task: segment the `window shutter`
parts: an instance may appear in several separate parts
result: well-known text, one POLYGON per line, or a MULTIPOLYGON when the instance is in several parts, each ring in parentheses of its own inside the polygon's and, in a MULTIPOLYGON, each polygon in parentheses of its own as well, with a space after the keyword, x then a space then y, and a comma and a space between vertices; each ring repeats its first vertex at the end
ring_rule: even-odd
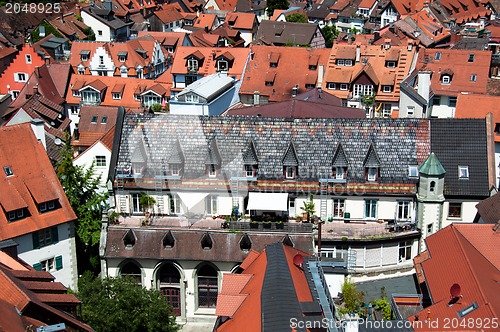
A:
POLYGON ((33 266, 33 268, 37 271, 41 271, 41 264, 39 263, 35 263, 33 266))
POLYGON ((51 243, 57 243, 58 241, 58 228, 59 227, 55 226, 51 228, 51 243))
POLYGON ((55 264, 56 270, 61 270, 63 268, 62 257, 63 256, 59 256, 55 257, 55 264))
POLYGON ((39 239, 38 232, 34 232, 32 233, 33 247, 34 249, 38 249, 40 247, 39 243, 39 239))

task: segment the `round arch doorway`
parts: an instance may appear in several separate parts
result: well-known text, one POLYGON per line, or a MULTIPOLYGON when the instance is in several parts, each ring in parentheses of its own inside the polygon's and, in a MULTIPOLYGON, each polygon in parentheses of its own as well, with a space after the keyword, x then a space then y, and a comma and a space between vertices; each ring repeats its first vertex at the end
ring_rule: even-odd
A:
POLYGON ((164 263, 160 268, 157 274, 157 280, 158 288, 162 294, 167 300, 168 303, 172 308, 176 316, 181 316, 182 312, 181 311, 181 286, 180 282, 181 278, 180 274, 178 270, 173 264, 169 263, 164 263))

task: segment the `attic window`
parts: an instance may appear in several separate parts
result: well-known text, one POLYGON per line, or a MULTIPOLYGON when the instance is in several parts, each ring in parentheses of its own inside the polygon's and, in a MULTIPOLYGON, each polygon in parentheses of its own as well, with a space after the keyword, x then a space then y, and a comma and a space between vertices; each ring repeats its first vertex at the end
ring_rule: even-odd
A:
POLYGON ((165 248, 173 248, 173 247, 175 244, 175 239, 172 232, 170 231, 168 231, 163 238, 163 242, 162 240, 163 246, 165 248))
POLYGON ((297 174, 296 167, 294 166, 285 166, 284 169, 284 174, 286 179, 295 179, 297 174))
POLYGON ((218 70, 221 71, 227 71, 228 69, 228 62, 225 60, 219 60, 217 63, 218 70))
POLYGON ((458 171, 459 179, 468 179, 469 177, 469 170, 468 166, 458 166, 458 171))
POLYGON ((369 167, 367 170, 367 180, 370 181, 376 181, 377 179, 378 172, 378 168, 373 167, 369 167))
POLYGON ((198 71, 198 60, 196 59, 189 59, 187 62, 187 66, 188 72, 193 73, 198 71))
POLYGON ((477 302, 473 302, 472 304, 465 308, 457 312, 457 313, 460 319, 461 318, 467 315, 478 308, 478 306, 477 302))
POLYGON ((245 165, 245 174, 244 172, 245 177, 250 178, 255 177, 256 175, 257 170, 257 166, 255 165, 245 165))
POLYGON ((316 70, 317 69, 317 65, 309 65, 308 69, 309 67, 309 70, 316 70))
POLYGON ((125 62, 127 57, 128 52, 119 52, 118 55, 118 60, 121 62, 125 62))
POLYGON ((201 245, 204 250, 211 250, 213 245, 213 241, 209 233, 205 233, 202 237, 201 241, 201 245))
POLYGON ((386 67, 389 68, 395 68, 396 66, 396 62, 394 61, 386 61, 386 67))
POLYGON ((4 166, 4 171, 6 174, 6 176, 12 176, 13 174, 12 170, 10 166, 4 166))
POLYGON ((435 60, 440 60, 441 58, 442 53, 440 52, 436 52, 435 56, 435 60))
POLYGON ((251 249, 252 243, 250 237, 249 238, 248 234, 244 234, 240 240, 240 249, 243 251, 248 251, 251 249))
POLYGON ((340 66, 353 66, 353 62, 352 59, 337 59, 337 65, 340 66))
POLYGON ((294 244, 292 240, 288 234, 282 239, 281 243, 282 242, 285 246, 286 245, 290 247, 294 247, 294 244))
POLYGON ((419 173, 418 172, 418 167, 415 165, 409 165, 409 171, 408 176, 412 178, 418 177, 419 173))
POLYGON ((475 55, 474 54, 470 54, 468 60, 468 62, 474 62, 475 55))
POLYGON ((81 61, 88 61, 89 59, 90 51, 88 50, 84 50, 80 52, 81 61))
POLYGON ((130 249, 135 245, 136 241, 135 236, 132 230, 129 229, 125 235, 123 239, 123 243, 124 243, 126 249, 130 249))
POLYGON ((101 124, 106 124, 107 122, 107 116, 103 116, 101 120, 101 124))
POLYGON ((443 75, 442 78, 441 83, 444 84, 450 84, 451 82, 451 76, 449 75, 443 75))
POLYGON ((386 93, 388 93, 392 92, 392 86, 390 85, 383 85, 382 87, 382 91, 386 93))
POLYGON ((181 164, 170 164, 170 169, 172 177, 173 176, 180 176, 181 172, 181 164))
POLYGON ((470 78, 470 81, 475 82, 476 82, 477 78, 477 75, 476 74, 472 74, 470 78))

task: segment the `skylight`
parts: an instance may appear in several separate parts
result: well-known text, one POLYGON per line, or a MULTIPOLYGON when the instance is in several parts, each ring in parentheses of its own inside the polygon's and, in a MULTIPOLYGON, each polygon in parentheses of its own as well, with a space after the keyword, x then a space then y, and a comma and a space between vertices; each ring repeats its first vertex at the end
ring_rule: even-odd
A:
POLYGON ((7 176, 9 176, 13 175, 13 174, 12 170, 10 166, 4 166, 4 172, 5 172, 7 176))

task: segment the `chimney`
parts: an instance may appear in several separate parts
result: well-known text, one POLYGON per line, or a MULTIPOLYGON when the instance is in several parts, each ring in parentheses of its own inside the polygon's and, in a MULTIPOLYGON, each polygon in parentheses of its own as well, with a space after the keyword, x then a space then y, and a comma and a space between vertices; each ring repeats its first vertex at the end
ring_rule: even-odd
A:
POLYGON ((36 83, 33 87, 33 95, 38 95, 38 83, 36 83))
POLYGON ((381 38, 380 36, 380 32, 378 31, 374 31, 374 42, 375 42, 381 38))
POLYGON ((322 85, 324 76, 324 65, 322 64, 321 63, 318 67, 317 87, 320 91, 322 89, 322 85))
POLYGON ((418 74, 417 93, 422 97, 428 102, 429 102, 430 87, 430 82, 431 72, 427 71, 420 71, 418 74))
POLYGON ((260 92, 258 91, 254 91, 253 98, 253 104, 255 105, 259 105, 260 103, 260 92))
POLYGON ((44 125, 44 121, 40 119, 36 118, 38 119, 33 119, 31 122, 31 127, 38 141, 42 143, 44 148, 45 150, 46 148, 45 132, 44 125))
POLYGON ((361 45, 358 41, 356 44, 356 51, 355 58, 355 62, 359 62, 360 61, 361 51, 360 49, 361 45))
POLYGON ((105 9, 111 11, 112 9, 112 4, 111 0, 105 0, 104 5, 105 5, 105 9))

